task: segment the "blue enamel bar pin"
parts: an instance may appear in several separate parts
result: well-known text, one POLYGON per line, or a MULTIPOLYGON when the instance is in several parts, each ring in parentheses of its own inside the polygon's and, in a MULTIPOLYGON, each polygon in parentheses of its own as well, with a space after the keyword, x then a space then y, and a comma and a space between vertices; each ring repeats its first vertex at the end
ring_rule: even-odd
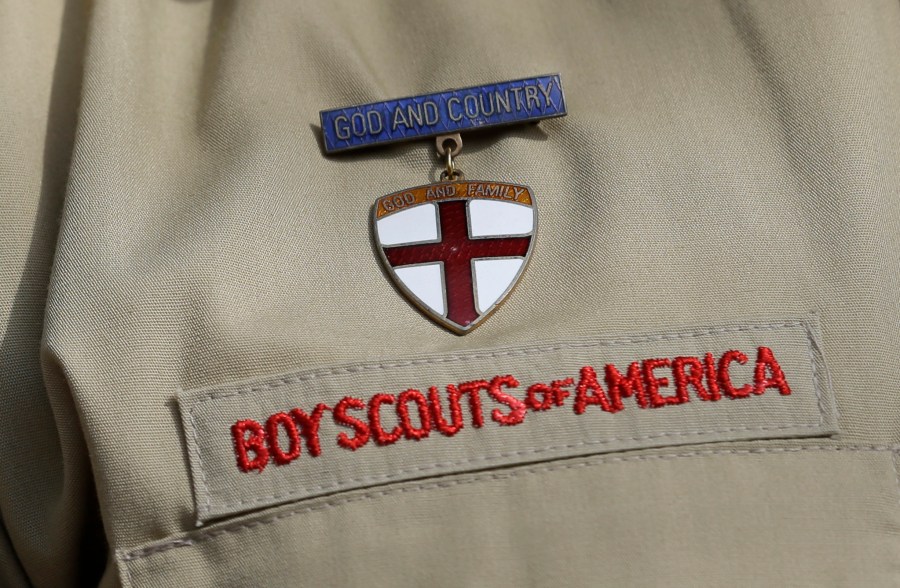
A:
POLYGON ((434 93, 322 111, 320 117, 326 153, 331 153, 392 142, 404 141, 501 125, 528 122, 566 115, 566 106, 559 74, 554 74, 434 93))
POLYGON ((537 230, 537 206, 531 189, 526 185, 496 181, 467 180, 454 161, 463 147, 460 132, 566 116, 567 108, 559 73, 321 111, 320 116, 326 154, 396 142, 435 137, 437 154, 446 164, 438 182, 395 192, 377 199, 372 212, 372 231, 379 257, 387 274, 402 294, 429 318, 456 334, 466 334, 485 321, 504 302, 524 273, 534 249, 537 230))

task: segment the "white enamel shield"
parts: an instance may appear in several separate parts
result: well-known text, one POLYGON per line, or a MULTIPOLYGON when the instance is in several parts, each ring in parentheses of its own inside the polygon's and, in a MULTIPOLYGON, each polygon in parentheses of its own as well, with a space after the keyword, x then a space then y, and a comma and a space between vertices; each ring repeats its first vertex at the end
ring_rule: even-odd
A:
POLYGON ((525 186, 495 182, 471 181, 454 181, 427 185, 390 194, 377 200, 373 213, 373 230, 377 248, 388 273, 402 292, 430 318, 458 334, 465 334, 483 322, 508 296, 524 272, 534 247, 537 223, 536 206, 531 190, 525 186))

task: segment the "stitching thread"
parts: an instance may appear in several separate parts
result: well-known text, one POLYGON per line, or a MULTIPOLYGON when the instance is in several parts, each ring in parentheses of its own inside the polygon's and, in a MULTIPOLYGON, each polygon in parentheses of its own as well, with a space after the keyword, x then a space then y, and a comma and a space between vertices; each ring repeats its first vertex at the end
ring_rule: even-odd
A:
POLYGON ((370 426, 370 430, 376 444, 382 446, 393 444, 401 438, 403 430, 400 425, 395 426, 389 433, 383 430, 380 419, 380 405, 385 404, 395 405, 396 399, 393 394, 377 393, 372 396, 369 402, 368 409, 368 415, 370 426))
POLYGON ((438 388, 434 386, 429 387, 429 395, 430 405, 433 411, 433 418, 436 429, 446 436, 454 436, 463 426, 463 419, 462 412, 459 400, 460 394, 457 388, 451 384, 448 387, 448 398, 449 410, 452 424, 449 426, 443 416, 442 410, 440 405, 438 388))
POLYGON ((200 444, 196 422, 193 408, 189 413, 192 435, 194 439, 194 447, 197 458, 197 468, 200 472, 200 492, 197 493, 203 495, 203 504, 198 506, 198 511, 205 513, 211 512, 211 497, 209 491, 206 473, 200 454, 200 444))
POLYGON ((725 395, 731 398, 744 398, 749 396, 752 388, 748 383, 738 389, 735 389, 730 378, 728 369, 730 363, 735 362, 741 365, 745 365, 748 361, 748 357, 740 351, 736 350, 730 350, 725 352, 719 362, 718 369, 718 377, 725 395))
POLYGON ((354 430, 354 437, 350 438, 345 432, 341 432, 337 438, 337 442, 341 446, 354 451, 365 444, 369 440, 370 432, 368 425, 356 418, 346 414, 347 409, 364 410, 367 406, 362 400, 354 397, 346 396, 338 402, 333 411, 336 419, 340 423, 351 426, 354 430))
POLYGON ((428 365, 476 359, 485 359, 512 356, 527 356, 539 353, 571 349, 583 349, 668 340, 677 340, 709 336, 715 334, 761 330, 774 330, 784 328, 803 327, 807 331, 805 321, 786 321, 785 322, 704 329, 697 331, 689 331, 630 338, 613 339, 601 341, 580 343, 569 343, 520 349, 482 353, 462 354, 389 363, 366 364, 350 367, 314 371, 300 375, 276 379, 264 384, 227 392, 209 392, 200 397, 193 407, 205 402, 259 391, 276 389, 281 387, 332 375, 351 374, 419 365, 428 365))
POLYGON ((268 436, 271 440, 271 453, 276 465, 286 465, 301 455, 301 446, 299 430, 295 421, 290 414, 283 412, 279 412, 269 417, 266 423, 266 429, 268 436), (279 431, 280 427, 284 429, 288 437, 289 445, 288 451, 285 452, 279 444, 279 431))
POLYGON ((892 463, 900 494, 900 470, 897 463, 899 447, 886 445, 848 446, 811 445, 794 447, 768 447, 743 450, 739 449, 699 450, 681 453, 628 456, 595 456, 576 462, 566 462, 507 471, 470 474, 467 478, 432 482, 369 492, 352 496, 333 499, 319 504, 299 506, 291 510, 257 520, 239 523, 213 530, 202 531, 190 538, 181 538, 129 552, 118 552, 122 562, 130 562, 181 547, 191 547, 226 533, 239 533, 252 528, 273 523, 300 514, 325 510, 349 504, 397 494, 410 493, 440 488, 446 488, 472 484, 487 480, 513 479, 521 476, 598 466, 613 463, 624 463, 636 461, 661 461, 697 457, 725 455, 751 455, 772 453, 776 454, 809 451, 858 452, 878 452, 887 451, 892 453, 892 463))
MULTIPOLYGON (((608 444, 621 441, 639 441, 659 438, 747 431, 777 431, 802 428, 819 428, 824 422, 824 411, 811 340, 813 335, 806 321, 795 320, 773 323, 714 328, 583 343, 570 343, 511 350, 457 355, 389 363, 366 364, 345 368, 334 368, 278 379, 259 386, 251 386, 234 391, 205 393, 190 409, 189 415, 194 441, 194 451, 201 474, 199 493, 203 495, 203 503, 198 505, 198 515, 206 515, 212 511, 212 503, 206 473, 203 464, 194 411, 203 403, 281 387, 333 375, 362 373, 418 365, 441 364, 467 360, 515 356, 526 357, 530 355, 568 349, 588 349, 657 341, 690 339, 726 333, 784 329, 801 327, 806 335, 808 352, 812 366, 813 386, 820 415, 816 424, 793 424, 777 427, 738 427, 701 431, 691 431, 616 438, 481 456, 455 462, 447 462, 403 470, 398 470, 391 474, 344 480, 339 484, 330 484, 303 488, 286 493, 221 503, 222 508, 257 504, 262 502, 287 498, 312 491, 322 491, 340 488, 348 484, 387 481, 403 476, 444 467, 451 467, 517 456, 533 455, 549 451, 574 449, 580 447, 608 444)), ((461 390, 461 394, 469 391, 475 428, 482 426, 480 400, 477 391, 461 390)))
POLYGON ((413 389, 407 389, 398 396, 398 413, 405 439, 418 440, 423 439, 429 436, 431 429, 431 423, 430 408, 428 402, 424 396, 419 390, 413 389), (410 417, 408 403, 410 399, 416 404, 419 417, 420 427, 416 428, 412 424, 410 417))
POLYGON ((271 500, 279 500, 314 491, 323 491, 339 489, 349 484, 362 483, 385 482, 410 474, 416 474, 442 468, 460 466, 480 462, 487 462, 503 458, 538 454, 558 450, 572 449, 587 446, 608 444, 621 441, 638 441, 668 437, 678 437, 742 431, 776 431, 803 428, 818 428, 818 424, 796 424, 787 426, 773 427, 739 427, 702 431, 690 431, 674 433, 661 433, 641 436, 623 437, 594 441, 585 441, 571 444, 550 446, 541 448, 492 454, 470 458, 463 460, 442 462, 395 471, 394 473, 369 476, 345 480, 339 484, 330 484, 315 486, 307 486, 302 489, 280 494, 224 503, 219 506, 225 507, 252 505, 271 500))
POLYGON ((501 389, 502 386, 513 388, 518 388, 519 382, 511 375, 497 376, 491 380, 488 392, 490 396, 500 403, 509 407, 511 411, 507 414, 503 414, 501 410, 496 408, 491 411, 491 419, 503 426, 513 426, 523 422, 526 414, 527 405, 521 400, 514 396, 504 393, 501 389))
POLYGON ((892 462, 895 472, 896 476, 896 480, 898 491, 898 504, 900 504, 900 447, 896 447, 890 448, 892 455, 892 462))
POLYGON ((813 390, 816 396, 819 415, 819 427, 823 424, 826 411, 820 389, 820 383, 816 357, 814 350, 814 345, 817 345, 812 331, 809 325, 805 323, 802 325, 807 337, 807 348, 808 356, 810 361, 813 384, 813 390))

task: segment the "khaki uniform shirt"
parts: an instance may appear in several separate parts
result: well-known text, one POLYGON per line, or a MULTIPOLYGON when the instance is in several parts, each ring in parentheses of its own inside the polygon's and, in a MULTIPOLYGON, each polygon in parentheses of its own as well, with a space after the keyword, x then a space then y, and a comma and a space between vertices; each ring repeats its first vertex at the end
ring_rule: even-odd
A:
POLYGON ((54 586, 893 586, 900 583, 898 268, 900 264, 900 6, 897 2, 559 1, 221 2, 194 0, 1 1, 0 28, 0 586, 54 586), (442 167, 429 140, 336 156, 323 155, 318 110, 551 72, 563 74, 569 116, 467 136, 458 162, 469 177, 530 185, 541 220, 531 265, 509 301, 477 331, 460 338, 429 321, 398 293, 380 266, 371 241, 371 205, 382 195, 435 180, 442 167), (427 400, 432 386, 444 408, 444 427, 414 393, 403 397, 413 425, 398 425, 400 393, 413 388, 427 400), (312 414, 321 403, 318 456, 311 429, 272 415, 312 414), (462 429, 453 434, 448 400, 459 391, 462 429), (337 441, 396 432, 403 438, 374 437, 352 451, 337 441), (366 410, 380 396, 380 433, 366 410))

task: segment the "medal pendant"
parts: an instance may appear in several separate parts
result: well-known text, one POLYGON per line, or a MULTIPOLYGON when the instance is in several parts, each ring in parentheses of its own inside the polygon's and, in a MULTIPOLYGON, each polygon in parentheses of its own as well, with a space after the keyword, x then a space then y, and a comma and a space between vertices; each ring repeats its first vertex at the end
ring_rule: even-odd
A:
MULTIPOLYGON (((509 295, 525 271, 535 244, 537 212, 533 194, 527 186, 493 181, 468 180, 452 165, 452 150, 447 149, 448 169, 442 175, 442 181, 395 192, 378 199, 373 210, 373 231, 377 249, 386 271, 402 293, 431 319, 458 334, 466 334, 486 320, 509 295)), ((439 149, 444 138, 438 138, 439 149)), ((456 136, 457 148, 462 144, 456 136)))
POLYGON ((438 155, 444 159, 446 167, 438 182, 395 192, 377 199, 372 212, 372 232, 376 249, 385 270, 400 292, 433 321, 457 334, 465 335, 481 325, 508 297, 524 273, 536 244, 537 208, 533 192, 525 185, 497 181, 467 180, 453 162, 463 146, 460 132, 561 117, 568 113, 559 74, 552 74, 327 110, 320 113, 324 151, 328 154, 435 136, 438 155))
POLYGON ((374 207, 373 228, 377 248, 386 271, 403 294, 434 321, 458 334, 468 333, 490 316, 509 295, 526 269, 534 246, 537 215, 533 194, 527 186, 497 182, 464 180, 440 182, 396 192, 380 198, 374 207))

